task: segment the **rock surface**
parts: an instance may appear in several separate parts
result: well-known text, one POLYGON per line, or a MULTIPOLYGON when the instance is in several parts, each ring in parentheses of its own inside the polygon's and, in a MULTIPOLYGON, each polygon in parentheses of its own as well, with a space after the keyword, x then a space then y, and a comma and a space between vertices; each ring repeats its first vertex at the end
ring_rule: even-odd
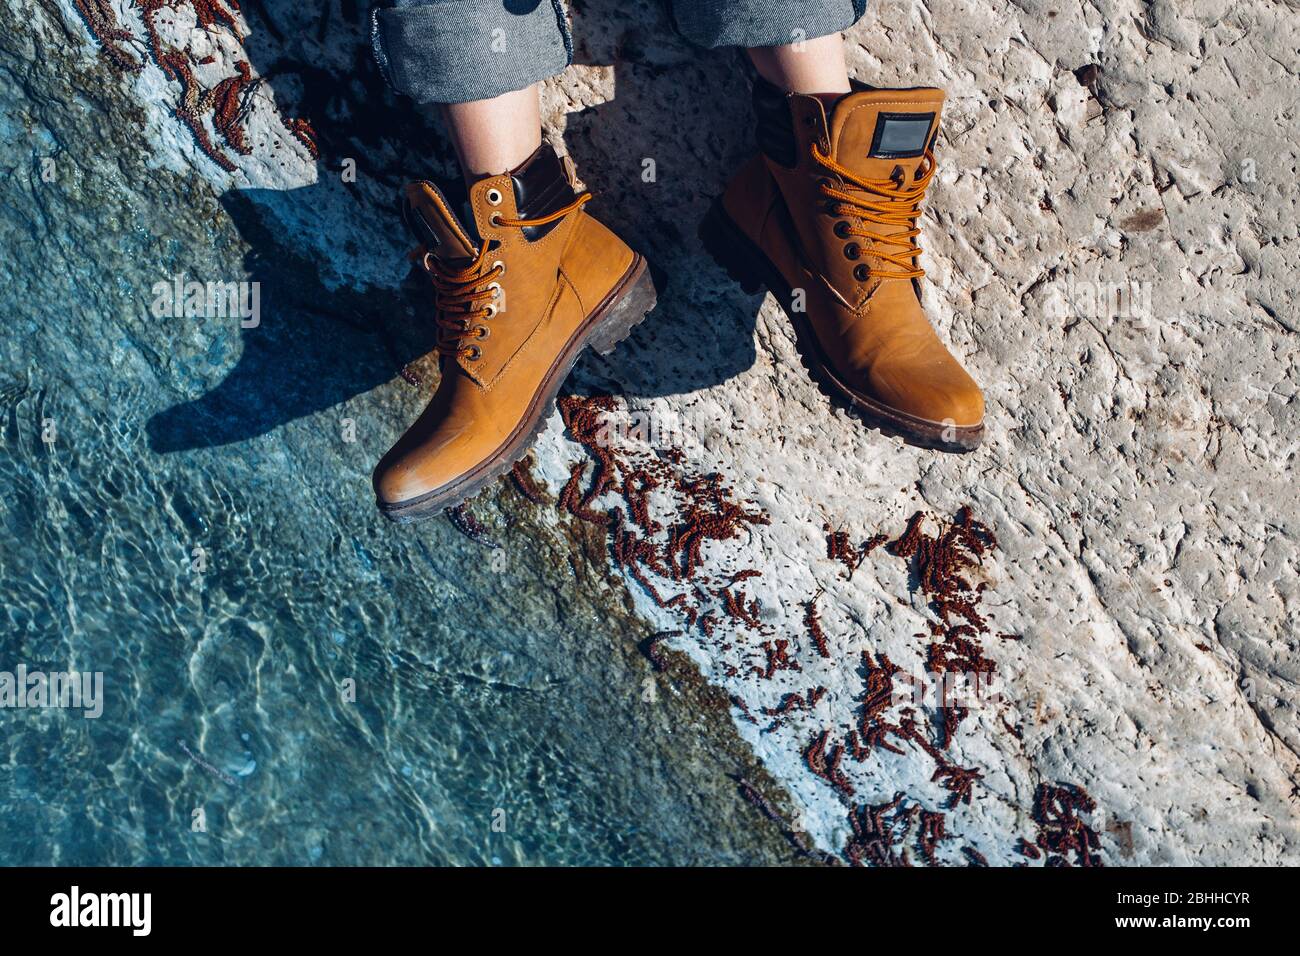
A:
MULTIPOLYGON (((738 732, 793 799, 792 830, 809 832, 819 848, 865 862, 1189 864, 1300 863, 1296 457, 1299 428, 1296 263, 1300 20, 1295 3, 1023 0, 1010 4, 879 1, 848 36, 852 74, 877 86, 942 85, 949 91, 937 173, 923 217, 927 307, 937 326, 988 391, 990 436, 979 452, 958 458, 912 448, 866 427, 814 388, 800 365, 786 321, 774 303, 744 294, 702 254, 693 226, 750 148, 745 80, 731 54, 701 54, 670 35, 654 3, 576 10, 577 64, 544 88, 546 125, 600 197, 594 212, 650 257, 669 278, 656 312, 614 356, 581 364, 572 390, 619 396, 606 407, 571 402, 569 428, 557 415, 533 454, 534 472, 561 507, 494 495, 470 508, 492 533, 526 509, 562 543, 596 528, 591 560, 614 563, 641 618, 729 696, 738 732), (965 640, 999 694, 949 727, 932 704, 871 703, 884 678, 933 670, 933 648, 965 640), (918 511, 934 540, 969 505, 979 547, 951 540, 935 568, 987 625, 966 630, 925 587, 926 566, 901 538, 918 511), (681 533, 722 512, 742 517, 699 533, 695 555, 681 533), (591 495, 605 452, 607 474, 634 482, 591 495), (619 550, 629 532, 648 544, 642 561, 619 550), (605 429, 585 444, 572 416, 605 429)), ((258 35, 272 25, 216 2, 164 5, 152 15, 165 42, 145 46, 141 3, 61 0, 56 7, 106 82, 116 69, 139 108, 139 127, 161 169, 203 174, 232 218, 254 205, 256 229, 287 234, 345 313, 358 296, 389 297, 400 312, 401 247, 390 222, 395 133, 408 129, 439 172, 449 172, 446 144, 386 100, 364 117, 346 84, 358 53, 356 12, 341 7, 342 39, 316 41, 317 18, 283 7, 264 61, 258 35), (203 97, 251 63, 244 87, 203 97), (192 76, 157 56, 178 49, 192 76), (356 183, 342 181, 346 158, 357 160, 356 183)), ((359 408, 365 452, 378 456, 396 421, 419 405, 415 389, 377 375, 365 395, 319 395, 293 410, 322 419, 342 399, 359 408)), ((412 359, 412 378, 430 378, 412 330, 395 328, 391 373, 412 359)), ((161 441, 185 445, 192 437, 160 426, 161 441)))

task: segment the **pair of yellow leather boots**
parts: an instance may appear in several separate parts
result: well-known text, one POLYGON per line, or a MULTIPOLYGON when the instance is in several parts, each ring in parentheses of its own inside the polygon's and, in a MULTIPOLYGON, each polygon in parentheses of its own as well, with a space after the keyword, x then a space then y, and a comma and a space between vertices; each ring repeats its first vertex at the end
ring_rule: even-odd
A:
MULTIPOLYGON (((760 153, 740 170, 700 227, 705 246, 749 292, 764 286, 777 297, 795 328, 798 347, 813 376, 876 424, 924 446, 962 452, 977 446, 983 435, 983 399, 979 387, 949 353, 925 317, 919 302, 919 207, 935 168, 933 148, 945 94, 939 89, 857 90, 830 103, 818 96, 784 93, 758 79, 754 96, 760 153)), ((584 347, 608 353, 655 305, 655 291, 644 259, 582 209, 591 194, 576 192, 572 170, 545 145, 516 171, 479 180, 469 190, 475 233, 467 232, 435 186, 419 181, 404 188, 404 217, 421 242, 422 264, 434 285, 442 376, 428 408, 378 464, 373 478, 379 509, 395 521, 416 521, 463 502, 513 466, 545 424, 559 388, 584 347)))

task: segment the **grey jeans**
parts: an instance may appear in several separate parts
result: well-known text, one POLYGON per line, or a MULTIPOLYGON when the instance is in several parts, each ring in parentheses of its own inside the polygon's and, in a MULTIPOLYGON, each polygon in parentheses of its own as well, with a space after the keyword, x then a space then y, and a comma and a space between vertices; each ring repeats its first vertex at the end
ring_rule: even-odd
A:
MULTIPOLYGON (((372 13, 372 40, 378 61, 391 85, 421 103, 451 103, 490 98, 559 74, 573 59, 572 41, 561 0, 388 0, 372 13)), ((688 40, 704 48, 775 46, 843 31, 862 15, 867 0, 668 0, 676 29, 688 40)))

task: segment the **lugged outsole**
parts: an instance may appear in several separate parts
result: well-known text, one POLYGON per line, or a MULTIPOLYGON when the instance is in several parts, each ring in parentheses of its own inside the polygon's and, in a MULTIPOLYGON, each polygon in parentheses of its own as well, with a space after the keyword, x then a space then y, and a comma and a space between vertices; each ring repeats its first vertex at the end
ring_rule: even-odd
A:
POLYGON ((698 234, 706 250, 718 265, 748 294, 769 290, 779 303, 795 331, 797 350, 801 363, 817 386, 829 399, 855 413, 870 427, 885 435, 899 438, 913 446, 959 454, 975 450, 983 440, 984 426, 957 427, 908 419, 905 415, 875 404, 851 391, 837 380, 821 353, 810 324, 791 308, 792 292, 783 277, 727 214, 719 197, 714 201, 699 227, 698 234), (943 439, 943 432, 955 432, 955 441, 943 439))
POLYGON ((410 524, 426 519, 463 504, 511 470, 515 464, 525 458, 554 412, 559 391, 583 351, 589 347, 601 355, 609 355, 653 309, 657 301, 657 293, 645 259, 637 253, 632 265, 618 285, 587 320, 588 327, 572 340, 562 360, 555 365, 545 381, 549 382, 520 427, 485 464, 459 481, 406 502, 393 503, 377 502, 380 513, 398 524, 410 524))

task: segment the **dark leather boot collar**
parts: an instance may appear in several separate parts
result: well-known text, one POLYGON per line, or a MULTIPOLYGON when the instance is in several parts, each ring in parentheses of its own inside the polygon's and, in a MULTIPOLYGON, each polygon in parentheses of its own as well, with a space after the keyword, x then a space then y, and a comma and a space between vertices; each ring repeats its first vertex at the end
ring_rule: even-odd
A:
MULTIPOLYGON (((756 137, 759 148, 769 159, 786 168, 793 168, 798 163, 797 144, 790 105, 791 94, 775 86, 760 76, 754 75, 752 89, 753 105, 756 121, 756 137)), ((873 88, 859 81, 850 79, 851 92, 859 92, 873 88)), ((829 116, 831 107, 823 103, 825 114, 829 116)))
POLYGON ((772 161, 786 168, 792 168, 797 164, 796 145, 793 122, 787 94, 759 76, 755 76, 753 84, 753 106, 756 122, 756 138, 759 149, 772 161))
MULTIPOLYGON (((541 218, 558 210, 574 200, 574 191, 562 162, 549 144, 543 144, 527 160, 510 173, 518 218, 529 219, 541 218)), ((530 242, 541 238, 559 224, 559 220, 542 226, 522 228, 523 235, 530 242)))

